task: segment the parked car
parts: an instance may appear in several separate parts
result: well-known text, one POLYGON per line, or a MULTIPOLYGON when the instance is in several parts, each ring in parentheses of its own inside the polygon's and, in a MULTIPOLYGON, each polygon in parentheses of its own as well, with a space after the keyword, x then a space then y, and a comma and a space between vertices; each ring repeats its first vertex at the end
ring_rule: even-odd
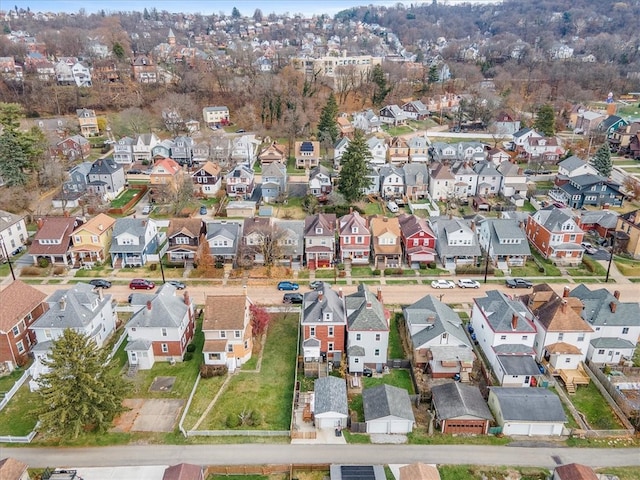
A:
POLYGON ((443 288, 448 289, 455 288, 455 284, 453 281, 449 280, 435 280, 431 282, 431 287, 434 288, 439 289, 443 288))
POLYGON ((457 283, 458 287, 463 288, 473 288, 475 289, 479 288, 480 284, 476 281, 475 280, 462 278, 463 279, 459 279, 457 283))
POLYGON ((585 250, 588 254, 594 254, 598 252, 600 250, 588 242, 582 242, 581 245, 585 250))
POLYGON ((102 279, 93 279, 88 282, 96 288, 109 288, 113 285, 110 281, 102 279))
POLYGON ((138 169, 131 169, 126 173, 129 174, 142 174, 142 171, 138 169))
POLYGON ((153 210, 153 205, 146 205, 143 207, 142 214, 147 215, 149 215, 153 210))
POLYGON ((514 279, 509 279, 505 280, 505 285, 510 288, 532 288, 533 285, 532 282, 522 278, 512 278, 514 279))
POLYGON ((316 290, 321 289, 326 282, 318 280, 316 280, 309 283, 309 287, 313 290, 316 290))
POLYGON ((288 281, 281 281, 280 283, 279 281, 277 288, 282 291, 283 290, 298 290, 300 286, 296 283, 288 281))
POLYGON ((303 302, 303 295, 299 293, 285 293, 283 296, 283 303, 288 304, 302 304, 303 302))
POLYGON ((175 280, 168 280, 170 281, 165 282, 175 287, 176 289, 181 290, 186 288, 186 286, 183 282, 175 280))
POLYGON ((133 279, 130 281, 129 288, 132 289, 143 289, 150 290, 154 288, 155 288, 155 283, 151 281, 144 279, 133 279))
POLYGON ((207 207, 205 205, 201 205, 200 207, 199 214, 202 215, 206 215, 207 213, 207 207))
POLYGON ((364 367, 363 372, 363 376, 367 377, 371 377, 373 376, 373 372, 370 368, 366 367, 364 367))
POLYGON ((387 207, 390 212, 393 213, 398 213, 399 209, 399 208, 398 204, 394 201, 388 201, 387 203, 387 207))
POLYGON ((235 133, 245 133, 245 129, 237 129, 235 133))

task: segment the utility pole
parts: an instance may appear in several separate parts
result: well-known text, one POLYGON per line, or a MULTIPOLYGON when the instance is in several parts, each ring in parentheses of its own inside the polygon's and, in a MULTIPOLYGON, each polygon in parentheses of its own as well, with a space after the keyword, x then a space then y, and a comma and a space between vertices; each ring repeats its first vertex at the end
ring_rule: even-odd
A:
POLYGON ((610 238, 612 238, 610 256, 609 260, 606 274, 605 283, 608 283, 611 266, 614 253, 615 235, 615 234, 610 238))
POLYGON ((4 255, 7 260, 13 280, 15 281, 16 279, 15 274, 12 263, 7 251, 6 246, 2 237, 0 237, 0 243, 1 243, 4 255))

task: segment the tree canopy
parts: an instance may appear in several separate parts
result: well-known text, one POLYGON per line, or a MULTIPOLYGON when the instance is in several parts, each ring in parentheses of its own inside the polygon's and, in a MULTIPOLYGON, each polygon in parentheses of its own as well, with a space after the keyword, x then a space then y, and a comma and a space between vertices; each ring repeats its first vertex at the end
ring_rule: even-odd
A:
POLYGON ((339 135, 339 130, 336 119, 338 112, 338 107, 335 96, 332 92, 328 98, 326 103, 321 112, 318 127, 318 137, 321 138, 325 136, 333 143, 336 141, 339 135))
POLYGON ((42 363, 50 370, 38 378, 41 407, 39 412, 40 429, 43 433, 58 437, 76 438, 86 431, 104 432, 110 427, 115 416, 123 410, 122 401, 126 392, 126 382, 113 370, 106 367, 108 351, 98 348, 90 338, 68 328, 59 339, 54 341, 50 354, 42 363))
POLYGON ((555 135, 555 114, 553 108, 550 104, 545 104, 540 107, 537 112, 536 117, 534 124, 535 129, 543 134, 548 137, 555 135))
POLYGON ((369 169, 369 161, 372 157, 371 153, 367 145, 363 132, 357 129, 352 140, 349 144, 342 157, 341 164, 340 178, 338 190, 345 198, 346 201, 350 203, 358 200, 362 198, 364 190, 370 186, 369 169))
POLYGON ((592 164, 601 175, 605 177, 609 176, 612 170, 612 164, 610 148, 608 142, 605 142, 596 152, 592 160, 592 164))

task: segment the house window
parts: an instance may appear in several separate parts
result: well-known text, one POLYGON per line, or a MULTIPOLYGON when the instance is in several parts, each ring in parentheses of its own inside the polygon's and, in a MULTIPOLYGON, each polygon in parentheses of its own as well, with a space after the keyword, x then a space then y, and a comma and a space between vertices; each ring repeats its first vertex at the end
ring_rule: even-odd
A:
POLYGON ((585 337, 585 334, 584 333, 580 333, 577 338, 577 341, 580 342, 584 341, 585 337))
POLYGON ((245 340, 244 343, 244 348, 247 349, 248 349, 248 340, 245 340))
POLYGON ((349 236, 345 236, 344 239, 344 244, 349 244, 350 242, 350 238, 349 236))
POLYGON ((168 336, 167 335, 167 330, 166 328, 162 328, 161 331, 161 335, 164 337, 168 336))
POLYGON ((627 327, 623 327, 622 332, 622 334, 628 334, 629 332, 629 328, 627 327))
POLYGON ((93 237, 92 235, 92 243, 96 244, 99 243, 99 237, 94 235, 93 237))
POLYGON ((20 334, 20 330, 19 325, 17 325, 12 328, 12 330, 13 336, 16 337, 20 334))
POLYGON ((357 358, 354 358, 354 363, 357 363, 355 364, 359 363, 359 358, 355 357, 357 358))
POLYGON ((356 236, 356 243, 358 244, 362 244, 363 242, 363 238, 362 236, 358 236, 357 238, 356 236))
POLYGON ((525 341, 529 338, 528 337, 527 335, 523 335, 522 338, 523 341, 525 341))
POLYGON ((375 336, 375 340, 378 341, 380 341, 381 337, 381 335, 380 334, 376 334, 375 336))
POLYGON ((221 358, 221 354, 219 353, 209 353, 209 357, 208 355, 209 360, 220 360, 221 358))
POLYGON ((565 363, 569 363, 571 362, 571 358, 566 358, 565 361, 565 363))
POLYGON ((161 350, 163 353, 167 353, 168 351, 168 345, 166 343, 162 343, 161 346, 161 350))
POLYGON ((241 332, 237 330, 235 332, 234 330, 234 335, 236 339, 241 338, 241 332))
POLYGON ((561 331, 558 335, 558 341, 563 341, 564 333, 562 332, 561 331))
POLYGON ((310 336, 315 336, 315 327, 310 327, 310 336))
POLYGON ((380 355, 380 351, 379 349, 375 349, 374 354, 374 356, 378 356, 380 355))
POLYGON ((328 348, 327 348, 329 352, 332 352, 334 349, 334 344, 333 342, 329 342, 328 344, 328 348))
POLYGON ((330 326, 329 328, 328 326, 328 335, 329 337, 333 337, 334 335, 334 327, 330 326))
POLYGON ((17 349, 19 353, 23 353, 25 349, 24 350, 24 346, 23 341, 21 341, 17 343, 17 349))
POLYGON ((356 334, 356 341, 361 341, 361 334, 357 333, 359 334, 356 334))
POLYGON ((222 330, 221 332, 220 330, 220 338, 226 338, 226 331, 222 330))
POLYGON ((178 244, 184 244, 188 245, 190 240, 188 237, 184 237, 183 236, 179 237, 176 237, 175 239, 175 243, 178 244))
POLYGON ((231 353, 232 351, 233 353, 233 346, 232 344, 228 344, 227 347, 227 352, 231 353))
POLYGON ((507 336, 506 338, 506 335, 501 335, 500 340, 506 340, 507 336))

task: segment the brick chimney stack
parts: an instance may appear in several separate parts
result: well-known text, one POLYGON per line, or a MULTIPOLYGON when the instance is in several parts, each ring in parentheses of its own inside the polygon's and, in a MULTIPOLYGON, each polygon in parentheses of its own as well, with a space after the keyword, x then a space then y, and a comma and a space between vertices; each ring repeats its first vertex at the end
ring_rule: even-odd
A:
POLYGON ((619 290, 615 290, 613 294, 614 298, 615 297, 618 301, 620 297, 620 292, 619 290))
POLYGON ((341 286, 338 291, 338 294, 339 298, 343 298, 343 290, 341 286))
POLYGON ((517 329, 518 319, 518 315, 514 313, 512 316, 511 324, 512 330, 516 330, 517 329))
POLYGON ((324 298, 324 295, 322 290, 321 289, 318 293, 318 302, 322 302, 324 298))
POLYGON ((613 313, 615 313, 617 308, 617 303, 613 301, 609 304, 612 314, 613 313))
POLYGON ((568 286, 565 286, 563 290, 563 294, 562 297, 565 298, 569 297, 570 289, 568 286))
POLYGON ((190 299, 189 293, 185 291, 183 295, 184 299, 184 301, 185 305, 189 306, 191 302, 190 299))
POLYGON ((376 296, 377 300, 381 303, 383 303, 383 299, 382 295, 381 288, 378 287, 377 291, 377 295, 376 296))
POLYGON ((566 313, 567 307, 567 301, 563 300, 561 304, 561 309, 563 313, 566 313))
POLYGON ((152 303, 149 299, 146 303, 146 307, 148 311, 150 311, 152 307, 152 303))

